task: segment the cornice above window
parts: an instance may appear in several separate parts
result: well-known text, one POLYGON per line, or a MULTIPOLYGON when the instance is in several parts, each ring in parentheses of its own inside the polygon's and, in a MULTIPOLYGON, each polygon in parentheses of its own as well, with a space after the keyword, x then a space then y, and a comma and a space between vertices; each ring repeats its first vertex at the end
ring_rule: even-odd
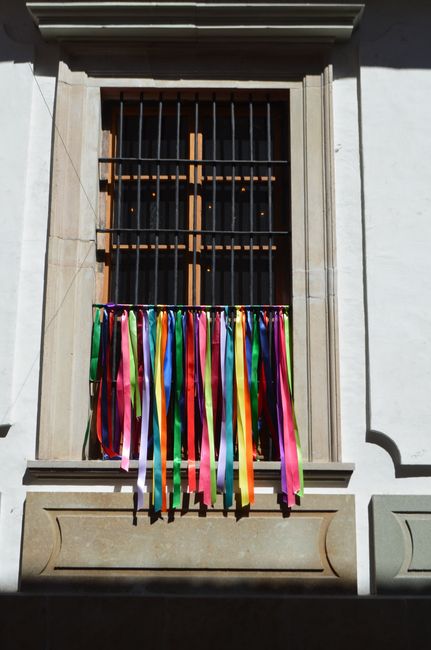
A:
POLYGON ((52 41, 80 41, 145 40, 151 42, 173 42, 226 41, 264 43, 269 42, 330 43, 347 41, 358 23, 365 5, 361 4, 327 3, 323 4, 272 2, 116 2, 48 2, 27 2, 27 6, 44 39, 52 41))

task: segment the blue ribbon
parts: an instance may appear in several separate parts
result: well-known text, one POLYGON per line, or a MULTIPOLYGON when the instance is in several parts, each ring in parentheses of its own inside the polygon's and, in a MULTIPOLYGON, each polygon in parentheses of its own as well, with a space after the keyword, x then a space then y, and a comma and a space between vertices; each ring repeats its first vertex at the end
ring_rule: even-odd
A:
POLYGON ((175 334, 175 318, 172 310, 170 310, 168 314, 168 329, 167 344, 164 362, 164 384, 166 403, 166 413, 168 412, 169 408, 171 390, 173 365, 173 345, 175 334))
POLYGON ((232 506, 233 502, 233 461, 234 457, 233 440, 233 383, 234 351, 233 328, 228 314, 226 309, 226 346, 225 369, 225 404, 226 426, 226 466, 225 483, 226 487, 225 498, 225 507, 228 508, 232 506))

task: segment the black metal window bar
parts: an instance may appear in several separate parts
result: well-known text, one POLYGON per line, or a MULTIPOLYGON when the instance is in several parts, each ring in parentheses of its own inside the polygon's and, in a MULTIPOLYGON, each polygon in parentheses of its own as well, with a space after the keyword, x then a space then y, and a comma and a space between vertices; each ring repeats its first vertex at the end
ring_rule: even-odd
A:
POLYGON ((186 305, 285 304, 290 302, 289 183, 288 105, 286 97, 271 97, 261 94, 176 94, 162 93, 158 96, 142 93, 135 95, 123 92, 119 97, 104 103, 104 128, 110 135, 108 154, 99 160, 107 194, 107 216, 105 226, 96 232, 106 235, 105 263, 107 268, 104 296, 105 302, 129 304, 159 304, 186 305))

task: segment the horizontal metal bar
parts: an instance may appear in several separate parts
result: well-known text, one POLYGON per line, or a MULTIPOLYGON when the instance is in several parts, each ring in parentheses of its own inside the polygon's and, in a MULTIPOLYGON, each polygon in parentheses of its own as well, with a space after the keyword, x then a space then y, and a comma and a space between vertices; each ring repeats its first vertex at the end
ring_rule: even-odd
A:
POLYGON ((289 309, 289 305, 176 305, 154 304, 134 304, 96 303, 92 305, 95 308, 120 309, 133 309, 137 308, 152 309, 189 310, 187 311, 199 310, 220 311, 218 310, 243 308, 247 309, 256 310, 276 311, 282 309, 289 309))
POLYGON ((173 234, 183 234, 188 235, 192 234, 199 235, 210 235, 233 236, 245 236, 249 237, 250 235, 259 236, 285 236, 290 234, 290 231, 271 231, 255 230, 251 231, 225 230, 210 230, 188 229, 140 228, 102 228, 95 231, 98 233, 118 233, 122 232, 127 233, 145 233, 154 234, 158 233, 173 234))
POLYGON ((236 165, 289 165, 291 161, 285 160, 261 160, 239 159, 223 159, 171 158, 137 158, 115 157, 110 158, 104 157, 99 159, 99 163, 132 163, 136 164, 149 163, 171 163, 175 164, 179 163, 200 165, 204 164, 213 165, 211 164, 236 165))

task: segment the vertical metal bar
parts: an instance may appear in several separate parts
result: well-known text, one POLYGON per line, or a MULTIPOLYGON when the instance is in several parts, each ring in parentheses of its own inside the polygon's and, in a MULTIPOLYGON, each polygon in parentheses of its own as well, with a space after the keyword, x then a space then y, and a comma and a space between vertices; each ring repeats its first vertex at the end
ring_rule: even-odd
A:
MULTIPOLYGON (((232 93, 231 98, 231 121, 232 143, 232 170, 231 193, 231 230, 235 231, 235 177, 236 173, 235 158, 235 112, 234 97, 232 93)), ((231 286, 231 305, 235 305, 234 276, 234 250, 235 238, 233 234, 231 237, 231 258, 230 262, 231 286)))
POLYGON ((273 280, 272 247, 273 241, 272 232, 273 228, 272 209, 272 152, 271 129, 271 107, 269 97, 267 97, 267 108, 266 112, 267 132, 267 148, 268 170, 268 205, 269 235, 268 248, 269 270, 269 304, 273 304, 273 280))
MULTIPOLYGON (((134 288, 135 286, 134 297, 134 301, 136 305, 139 301, 139 281, 140 259, 140 244, 141 242, 139 229, 136 235, 136 254, 135 277, 134 288)), ((137 192, 137 212, 136 216, 137 222, 137 228, 141 229, 141 185, 142 167, 140 161, 138 165, 137 192)), ((143 117, 143 95, 141 92, 139 104, 139 115, 138 138, 138 158, 142 158, 142 139, 143 117)))
POLYGON ((250 221, 249 227, 250 227, 250 291, 250 305, 254 305, 254 278, 253 274, 254 270, 254 255, 253 251, 254 239, 253 235, 254 225, 254 167, 253 163, 254 159, 254 145, 253 140, 254 136, 253 129, 253 104, 252 97, 250 94, 249 101, 249 128, 250 150, 250 159, 252 163, 250 167, 250 197, 249 201, 250 209, 249 215, 250 221))
MULTIPOLYGON (((118 167, 117 203, 116 216, 116 227, 121 228, 122 193, 122 162, 118 162, 118 167)), ((121 233, 117 230, 116 243, 116 257, 114 283, 114 302, 118 303, 119 279, 120 249, 121 237, 121 233)), ((119 126, 119 130, 117 142, 118 152, 117 156, 121 158, 123 154, 123 130, 124 108, 124 97, 122 92, 120 98, 119 126)))
POLYGON ((177 99, 176 124, 176 157, 177 159, 175 177, 175 226, 176 230, 175 237, 174 262, 174 304, 177 304, 178 300, 178 247, 179 243, 178 239, 179 219, 179 165, 178 160, 180 156, 180 131, 181 105, 180 94, 178 94, 177 99))
MULTIPOLYGON (((192 304, 196 306, 196 266, 197 262, 196 241, 197 217, 197 172, 198 168, 196 162, 193 163, 194 175, 193 173, 194 187, 193 212, 193 259, 192 282, 192 304)), ((193 154, 195 162, 198 156, 198 125, 199 115, 198 96, 196 93, 195 98, 195 112, 194 135, 194 152, 193 154)))
MULTIPOLYGON (((116 382, 118 362, 117 352, 118 342, 118 326, 117 319, 114 318, 113 334, 112 351, 112 402, 113 406, 111 416, 112 431, 115 432, 116 415, 117 411, 116 402, 116 382)), ((113 297, 115 304, 119 302, 120 253, 121 233, 117 230, 116 241, 116 254, 113 297)), ((117 141, 117 156, 121 158, 123 154, 124 97, 123 93, 120 94, 119 119, 119 125, 117 141)), ((122 164, 121 161, 118 165, 117 207, 116 212, 116 227, 120 229, 121 225, 122 193, 122 164)))
POLYGON ((158 305, 158 288, 159 278, 158 280, 159 272, 159 239, 160 217, 160 168, 161 146, 161 134, 162 122, 163 100, 162 95, 161 93, 159 98, 158 119, 157 144, 156 186, 156 222, 155 245, 155 258, 154 281, 154 303, 158 305))
MULTIPOLYGON (((213 140, 213 147, 212 188, 212 228, 214 232, 216 228, 216 176, 217 170, 215 162, 217 157, 216 150, 216 96, 214 93, 213 98, 212 116, 213 126, 212 132, 213 140)), ((216 276, 215 278, 216 268, 216 259, 215 236, 213 231, 212 240, 212 279, 211 302, 212 306, 216 304, 215 294, 216 276)))

